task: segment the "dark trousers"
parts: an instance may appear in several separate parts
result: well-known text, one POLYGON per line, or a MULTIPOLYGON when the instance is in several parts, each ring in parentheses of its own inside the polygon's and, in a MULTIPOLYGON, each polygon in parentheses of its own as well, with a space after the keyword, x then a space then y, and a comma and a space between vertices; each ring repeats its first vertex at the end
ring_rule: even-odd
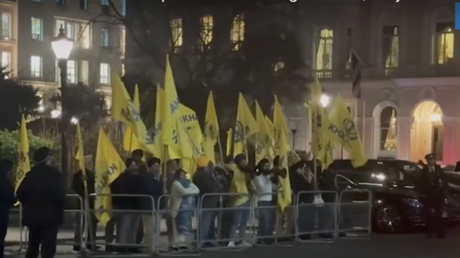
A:
POLYGON ((80 213, 76 213, 75 219, 76 225, 74 233, 74 246, 78 248, 80 248, 82 238, 82 234, 85 230, 86 223, 90 221, 90 223, 86 229, 87 229, 87 237, 86 241, 87 245, 87 248, 91 250, 95 246, 97 226, 98 221, 94 213, 95 212, 90 211, 85 213, 83 217, 83 221, 81 220, 82 218, 80 213))
POLYGON ((25 257, 26 258, 37 258, 41 249, 41 258, 53 258, 56 252, 57 238, 58 228, 56 227, 30 226, 29 227, 29 242, 25 257))
MULTIPOLYGON (((4 256, 5 239, 7 231, 8 225, 9 215, 9 211, 6 211, 5 214, 0 214, 0 258, 3 258, 4 256)), ((3 212, 5 211, 0 211, 3 212)))
POLYGON ((437 233, 439 237, 440 236, 444 236, 444 229, 442 220, 443 208, 443 199, 441 198, 433 198, 425 200, 424 205, 424 209, 426 225, 425 229, 427 234, 437 233))

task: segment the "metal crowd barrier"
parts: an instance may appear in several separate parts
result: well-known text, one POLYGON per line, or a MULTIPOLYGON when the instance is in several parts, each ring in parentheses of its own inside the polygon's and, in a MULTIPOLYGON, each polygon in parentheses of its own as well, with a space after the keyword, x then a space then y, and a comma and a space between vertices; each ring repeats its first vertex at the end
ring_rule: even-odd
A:
MULTIPOLYGON (((19 210, 18 208, 19 216, 19 231, 20 237, 19 242, 19 246, 18 250, 15 250, 19 253, 23 252, 27 249, 28 245, 28 239, 29 231, 27 227, 22 224, 22 207, 20 203, 19 206, 19 210)), ((79 208, 77 209, 67 209, 63 212, 68 213, 76 213, 76 218, 80 220, 80 223, 84 223, 83 222, 84 217, 83 216, 84 210, 82 198, 79 195, 75 194, 66 194, 66 198, 70 197, 75 198, 76 196, 80 202, 79 208)), ((61 251, 57 250, 56 254, 66 254, 73 253, 71 250, 67 251, 61 251)), ((83 247, 84 240, 82 235, 79 236, 81 236, 78 240, 83 247)), ((75 245, 74 240, 70 243, 72 247, 73 246, 75 245)), ((66 242, 62 243, 65 245, 69 245, 70 244, 66 242)), ((59 231, 58 233, 58 243, 59 241, 59 231)), ((84 252, 84 250, 81 251, 84 252)), ((73 234, 72 237, 73 239, 73 234)))
POLYGON ((297 214, 296 218, 297 222, 296 233, 299 242, 304 243, 331 243, 335 241, 338 235, 338 201, 339 199, 337 191, 302 191, 297 194, 296 202, 297 204, 296 214, 297 214), (324 202, 325 197, 334 198, 334 202, 324 202), (306 199, 312 200, 310 202, 302 202, 306 199))
MULTIPOLYGON (((143 210, 135 209, 131 210, 121 209, 95 209, 90 210, 88 209, 86 214, 99 213, 110 213, 110 219, 105 226, 105 237, 104 242, 94 241, 95 245, 105 245, 106 247, 110 247, 114 250, 107 252, 92 252, 88 253, 88 256, 93 257, 113 257, 115 252, 117 257, 131 257, 133 252, 138 257, 149 257, 154 254, 155 238, 153 237, 157 235, 155 224, 155 202, 152 196, 146 195, 124 194, 93 194, 90 196, 106 196, 122 198, 138 198, 131 201, 139 201, 140 198, 149 198, 152 205, 152 210, 143 210), (143 243, 138 243, 137 235, 141 220, 143 223, 142 231, 147 232, 144 236, 143 243), (148 241, 150 237, 145 237, 148 233, 152 236, 149 243, 145 243, 146 238, 148 241), (111 235, 107 235, 110 231, 111 235)), ((86 223, 84 229, 85 240, 87 240, 88 233, 90 229, 89 227, 90 223, 86 223)), ((84 247, 90 242, 84 241, 82 245, 84 247)))
POLYGON ((358 238, 363 239, 369 239, 369 237, 372 232, 372 193, 370 190, 362 189, 347 189, 342 191, 339 197, 339 230, 338 228, 339 235, 346 235, 345 239, 354 239, 358 238))

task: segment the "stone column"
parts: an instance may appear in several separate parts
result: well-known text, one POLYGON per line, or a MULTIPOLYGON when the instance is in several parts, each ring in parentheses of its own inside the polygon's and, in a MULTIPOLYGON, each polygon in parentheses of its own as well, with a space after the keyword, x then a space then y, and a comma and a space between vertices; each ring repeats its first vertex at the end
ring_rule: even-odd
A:
POLYGON ((460 143, 458 133, 460 132, 459 119, 446 117, 443 120, 443 155, 442 162, 444 165, 448 165, 455 164, 460 158, 459 148, 460 143))
POLYGON ((409 160, 410 158, 410 148, 411 130, 412 118, 410 117, 397 117, 396 123, 397 131, 397 157, 398 159, 409 160))

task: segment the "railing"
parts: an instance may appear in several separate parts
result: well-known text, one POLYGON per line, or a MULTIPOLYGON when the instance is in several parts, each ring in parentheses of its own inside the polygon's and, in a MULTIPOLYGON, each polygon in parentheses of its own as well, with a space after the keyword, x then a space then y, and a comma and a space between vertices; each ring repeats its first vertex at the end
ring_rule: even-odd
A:
MULTIPOLYGON (((356 233, 366 237, 371 233, 371 220, 372 196, 370 191, 347 189, 340 193, 329 191, 310 191, 300 192, 293 196, 293 203, 281 211, 277 204, 271 201, 272 194, 256 195, 226 193, 222 194, 186 195, 179 196, 165 195, 155 202, 151 196, 143 195, 92 195, 97 198, 106 197, 124 198, 124 203, 135 204, 144 199, 143 206, 148 203, 150 209, 143 210, 137 209, 90 209, 78 195, 67 195, 79 198, 80 204, 78 209, 65 211, 76 214, 75 240, 64 243, 80 247, 80 254, 98 257, 110 257, 115 252, 120 256, 129 256, 133 253, 141 253, 137 256, 150 256, 154 254, 162 256, 198 256, 202 250, 239 251, 255 246, 291 246, 297 243, 332 243, 344 234, 356 233), (105 233, 103 239, 96 234, 97 228, 92 218, 96 215, 105 215, 110 219, 105 225, 105 233), (87 249, 88 246, 106 245, 106 253, 87 249), (140 231, 144 233, 143 241, 138 239, 137 235, 140 231), (162 236, 164 232, 161 227, 166 224, 166 238, 162 236), (160 203, 167 203, 166 207, 161 207, 160 203)), ((19 237, 19 251, 23 251, 27 245, 26 237, 19 237)), ((20 231, 25 231, 21 224, 20 231)))

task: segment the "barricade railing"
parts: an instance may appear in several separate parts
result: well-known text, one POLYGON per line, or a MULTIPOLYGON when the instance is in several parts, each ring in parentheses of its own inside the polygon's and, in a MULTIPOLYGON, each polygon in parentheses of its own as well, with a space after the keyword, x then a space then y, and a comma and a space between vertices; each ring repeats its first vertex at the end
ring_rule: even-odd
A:
POLYGON ((198 246, 203 250, 213 251, 217 250, 222 251, 229 251, 242 250, 252 246, 254 233, 250 224, 253 217, 254 208, 252 205, 252 196, 249 194, 227 193, 208 193, 201 196, 198 221, 199 226, 198 235, 198 246), (218 221, 217 223, 218 233, 213 235, 212 228, 216 228, 216 217, 218 221), (209 207, 208 203, 212 205, 220 203, 219 207, 209 207), (250 232, 247 232, 248 228, 250 232))
MULTIPOLYGON (((91 257, 112 257, 115 251, 118 257, 131 256, 135 252, 137 257, 151 257, 155 251, 155 247, 156 241, 154 237, 158 235, 155 226, 156 222, 155 201, 152 196, 148 195, 126 194, 92 194, 96 199, 99 197, 111 197, 113 206, 113 198, 120 198, 114 202, 120 207, 114 207, 117 209, 106 209, 98 207, 86 210, 87 217, 98 214, 98 215, 107 216, 111 219, 105 224, 105 236, 103 242, 95 240, 95 245, 106 245, 106 252, 92 252, 87 255, 91 257), (138 238, 138 230, 145 232, 142 240, 138 238), (141 209, 144 205, 144 200, 149 209, 141 209), (142 221, 143 228, 140 227, 142 221)), ((96 232, 89 231, 89 225, 92 223, 85 223, 85 240, 90 236, 96 236, 96 232)), ((82 245, 86 246, 87 242, 82 245)))
MULTIPOLYGON (((279 205, 273 201, 273 195, 275 195, 279 192, 275 192, 271 193, 260 193, 253 195, 254 200, 253 215, 254 227, 253 225, 254 239, 254 245, 262 247, 275 246, 284 246, 288 247, 293 245, 297 241, 295 228, 297 227, 296 214, 296 207, 292 204, 286 207, 284 211, 281 211, 279 205), (264 198, 268 196, 270 198, 264 198)), ((295 200, 294 195, 292 200, 295 200)))
MULTIPOLYGON (((23 225, 22 220, 22 206, 23 205, 19 204, 19 228, 20 239, 18 253, 26 250, 28 246, 28 239, 29 231, 27 227, 23 225)), ((84 211, 83 202, 82 198, 76 194, 66 194, 66 198, 77 198, 79 202, 78 209, 65 209, 63 213, 75 213, 75 218, 82 224, 84 219, 83 215, 84 211)), ((82 235, 77 239, 74 238, 74 241, 68 242, 59 242, 59 234, 69 234, 66 232, 58 232, 58 240, 59 244, 65 245, 69 245, 73 246, 78 245, 84 246, 84 240, 82 235), (80 242, 75 244, 75 240, 76 241, 80 242)), ((72 252, 72 250, 59 250, 55 253, 60 254, 67 254, 72 252)), ((82 248, 81 252, 84 253, 84 251, 82 248)))
POLYGON ((372 231, 372 191, 365 189, 346 189, 340 193, 339 200, 339 227, 338 225, 339 236, 347 236, 347 238, 352 237, 368 238, 372 231))
POLYGON ((9 248, 5 248, 5 253, 11 252, 21 252, 24 248, 24 242, 27 236, 25 232, 26 228, 22 227, 22 209, 19 203, 16 207, 11 209, 9 215, 9 223, 6 237, 5 238, 5 245, 10 246, 15 248, 15 250, 10 250, 9 248))
POLYGON ((337 238, 338 232, 338 201, 339 199, 337 191, 300 191, 296 197, 296 215, 297 221, 296 234, 298 241, 303 243, 308 242, 332 243, 337 238))
POLYGON ((199 209, 199 201, 198 194, 184 194, 182 195, 162 195, 157 202, 156 211, 157 209, 156 219, 155 235, 160 236, 162 232, 161 228, 163 219, 165 222, 167 238, 167 242, 163 241, 161 237, 157 238, 154 247, 158 256, 195 256, 200 255, 198 246, 199 232, 197 229, 199 209), (165 204, 166 207, 161 207, 161 204, 165 204))

